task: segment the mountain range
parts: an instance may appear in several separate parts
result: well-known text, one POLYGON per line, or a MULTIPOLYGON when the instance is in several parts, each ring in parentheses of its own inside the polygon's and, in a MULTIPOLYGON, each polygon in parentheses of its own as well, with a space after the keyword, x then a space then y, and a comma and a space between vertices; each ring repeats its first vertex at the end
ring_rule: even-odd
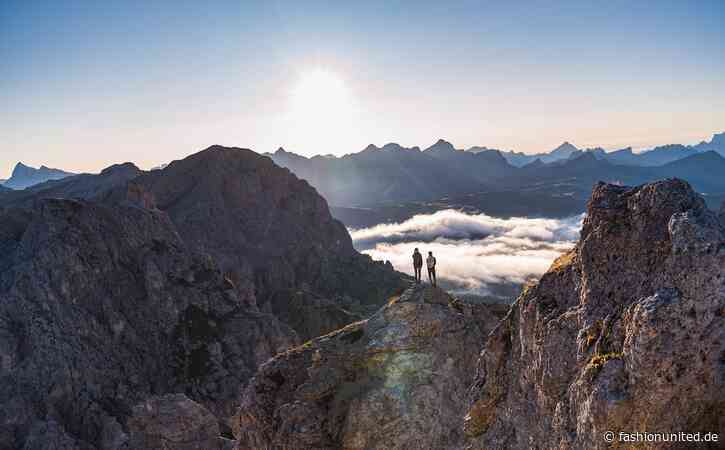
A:
MULTIPOLYGON (((608 448, 599 437, 606 429, 722 432, 722 319, 725 225, 684 180, 666 180, 634 187, 597 183, 592 192, 579 244, 556 261, 538 283, 528 286, 513 305, 490 305, 453 297, 437 287, 415 283, 389 265, 356 252, 346 228, 331 215, 327 202, 311 185, 266 157, 245 149, 213 146, 158 170, 143 171, 131 163, 116 164, 97 174, 75 175, 0 195, 0 449, 128 450, 370 448, 441 450, 497 448, 608 448)), ((436 162, 473 179, 478 175, 468 164, 501 164, 500 152, 462 155, 444 141, 428 149, 369 149, 372 156, 389 151, 391 161, 436 162)), ((532 170, 543 184, 601 167, 623 173, 617 166, 586 153, 564 163, 511 169, 510 180, 532 170)), ((696 171, 703 183, 717 184, 719 153, 704 152, 673 163, 677 171, 696 171), (714 168, 700 173, 703 162, 714 168)))
POLYGON ((725 134, 717 134, 710 141, 689 147, 676 145, 659 147, 643 153, 633 153, 631 149, 609 152, 599 149, 581 150, 567 142, 548 153, 537 155, 514 154, 480 147, 463 151, 443 139, 423 150, 417 147, 405 148, 397 144, 387 144, 382 147, 369 146, 361 152, 338 157, 305 157, 280 149, 269 155, 278 165, 286 167, 318 189, 333 206, 333 213, 350 226, 362 226, 383 221, 404 219, 412 213, 439 207, 472 207, 494 215, 528 215, 561 216, 583 212, 592 187, 598 181, 635 185, 669 177, 678 177, 686 180, 704 196, 711 207, 716 208, 725 198, 725 134))
MULTIPOLYGON (((658 166, 699 153, 710 151, 715 151, 725 157, 725 133, 713 134, 710 141, 702 141, 698 144, 694 145, 671 144, 661 146, 635 153, 631 147, 611 151, 607 151, 600 147, 580 149, 568 142, 564 142, 560 146, 549 152, 534 154, 528 154, 511 151, 500 151, 505 158, 512 166, 521 167, 533 163, 537 160, 548 163, 574 158, 584 153, 592 153, 598 159, 604 159, 619 165, 650 166, 658 166)), ((473 147, 467 151, 479 152, 486 147, 473 147)))

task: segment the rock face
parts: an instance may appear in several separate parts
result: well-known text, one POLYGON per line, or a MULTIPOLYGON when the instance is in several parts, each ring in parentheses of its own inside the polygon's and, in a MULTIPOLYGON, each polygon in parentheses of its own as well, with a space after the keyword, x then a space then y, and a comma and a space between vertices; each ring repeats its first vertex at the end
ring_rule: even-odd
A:
MULTIPOLYGON (((685 181, 669 180, 631 188, 602 184, 597 185, 590 201, 580 241, 574 250, 558 259, 536 285, 527 288, 488 339, 481 356, 465 426, 471 449, 587 448, 596 449, 611 448, 604 439, 605 431, 719 432, 722 437, 725 413, 725 342, 723 317, 725 302, 725 229, 685 181)), ((677 444, 648 444, 637 448, 679 448, 677 444)), ((612 448, 630 448, 616 441, 612 448)))
POLYGON ((5 211, 0 218, 0 363, 0 448, 16 448, 33 441, 57 445, 64 442, 76 442, 75 447, 123 448, 101 445, 105 442, 124 442, 122 432, 132 406, 154 394, 185 392, 222 419, 233 414, 241 387, 262 362, 293 343, 294 332, 270 315, 248 309, 211 259, 192 253, 179 237, 165 213, 133 207, 109 207, 83 201, 61 200, 42 200, 32 209, 5 211))
POLYGON ((239 449, 431 449, 457 448, 463 441, 459 419, 466 403, 466 393, 472 381, 479 346, 486 334, 497 322, 496 310, 484 305, 470 305, 455 300, 442 290, 418 285, 410 288, 382 308, 368 320, 357 322, 278 356, 262 366, 244 393, 240 409, 238 428, 235 433, 239 438, 239 449))
MULTIPOLYGON (((135 179, 111 201, 132 200, 147 207, 155 207, 168 213, 183 240, 192 248, 212 256, 246 301, 263 307, 290 289, 307 291, 327 299, 329 306, 343 305, 348 309, 358 306, 378 306, 404 286, 401 275, 382 262, 377 263, 355 251, 349 234, 340 222, 332 218, 325 200, 306 182, 299 179, 267 158, 245 149, 214 146, 182 160, 173 162, 163 169, 150 172, 135 179)), ((350 322, 332 322, 322 332, 329 332, 350 322)), ((336 316, 345 317, 345 311, 337 311, 336 316)))
POLYGON ((130 448, 138 450, 154 450, 158 449, 179 450, 223 450, 233 448, 233 442, 220 437, 220 430, 216 417, 201 405, 191 400, 183 394, 170 394, 151 398, 133 408, 132 416, 129 420, 130 448))
MULTIPOLYGON (((388 264, 376 263, 354 251, 345 227, 331 218, 325 202, 313 189, 267 159, 246 150, 213 148, 146 175, 130 164, 116 165, 97 175, 80 175, 0 196, 0 406, 0 448, 71 448, 133 449, 130 418, 138 415, 133 408, 155 396, 182 392, 216 417, 220 433, 229 435, 228 419, 236 412, 241 391, 262 362, 293 345, 356 320, 359 312, 384 301, 386 295, 401 286, 401 278, 388 264), (375 287, 366 292, 365 283, 375 287)), ((149 439, 164 437, 154 431, 149 439)))

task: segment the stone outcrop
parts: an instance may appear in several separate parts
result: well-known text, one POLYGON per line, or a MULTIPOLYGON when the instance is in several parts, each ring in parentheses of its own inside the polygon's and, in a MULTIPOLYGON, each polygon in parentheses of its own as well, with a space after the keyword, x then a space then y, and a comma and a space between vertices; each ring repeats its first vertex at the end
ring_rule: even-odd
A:
POLYGON ((35 208, 5 211, 0 218, 0 400, 0 448, 35 447, 32 442, 52 444, 60 448, 123 448, 116 446, 101 446, 105 442, 124 442, 122 434, 133 405, 157 393, 184 392, 211 410, 221 420, 234 414, 240 389, 261 363, 294 343, 294 332, 272 316, 247 308, 231 285, 211 259, 192 253, 179 237, 165 213, 133 207, 109 207, 83 201, 61 200, 40 200, 35 208))
MULTIPOLYGON (((528 287, 489 337, 481 356, 464 429, 471 449, 591 448, 630 448, 624 443, 608 444, 604 439, 605 431, 696 432, 719 432, 723 437, 725 410, 725 334, 725 228, 685 181, 669 180, 632 188, 603 184, 597 185, 590 200, 580 240, 575 249, 558 259, 536 285, 528 287)), ((644 443, 636 448, 679 448, 677 443, 644 443)))
POLYGON ((466 403, 466 393, 472 381, 479 347, 486 334, 499 319, 500 310, 486 305, 474 305, 457 301, 440 289, 417 285, 408 289, 399 297, 394 298, 371 317, 287 351, 262 366, 244 393, 235 432, 239 439, 238 449, 411 449, 456 449, 463 441, 459 419, 466 403))

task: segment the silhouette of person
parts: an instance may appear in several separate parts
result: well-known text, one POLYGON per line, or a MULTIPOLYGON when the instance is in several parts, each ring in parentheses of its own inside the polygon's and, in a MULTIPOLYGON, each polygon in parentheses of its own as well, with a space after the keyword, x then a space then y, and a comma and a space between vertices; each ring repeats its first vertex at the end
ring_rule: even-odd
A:
POLYGON ((435 269, 436 265, 436 259, 430 251, 429 255, 426 260, 427 265, 429 282, 434 286, 438 285, 437 284, 436 279, 436 273, 435 269))
POLYGON ((415 275, 416 283, 420 283, 421 279, 421 274, 423 262, 423 258, 417 247, 415 248, 412 256, 415 275))

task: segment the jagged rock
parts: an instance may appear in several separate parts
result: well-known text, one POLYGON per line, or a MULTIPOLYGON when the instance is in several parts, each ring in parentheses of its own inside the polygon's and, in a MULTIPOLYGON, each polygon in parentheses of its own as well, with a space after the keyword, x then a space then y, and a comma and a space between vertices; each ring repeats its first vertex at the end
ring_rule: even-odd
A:
POLYGON ((465 406, 467 390, 473 379, 477 350, 485 335, 499 319, 486 305, 475 305, 459 302, 440 289, 416 285, 392 300, 369 319, 358 322, 279 355, 262 366, 244 393, 235 434, 239 437, 238 449, 406 449, 410 448, 431 449, 455 448, 461 444, 460 413, 465 406))
MULTIPOLYGON (((356 253, 346 228, 331 216, 327 203, 308 183, 275 164, 268 158, 246 149, 213 146, 182 160, 173 162, 163 169, 150 172, 136 179, 109 201, 131 200, 137 205, 157 208, 167 212, 185 242, 191 247, 212 256, 235 285, 243 298, 251 304, 268 302, 278 291, 303 290, 331 300, 346 295, 363 305, 378 307, 390 296, 400 292, 404 285, 401 275, 381 262, 373 262, 369 256, 356 253)), ((334 322, 324 332, 332 331, 350 322, 334 322)))
MULTIPOLYGON (((558 259, 536 285, 526 289, 488 339, 481 356, 464 429, 471 449, 589 448, 598 450, 611 447, 604 439, 605 431, 719 432, 722 437, 725 412, 723 309, 725 302, 725 229, 685 181, 669 180, 632 188, 603 184, 596 185, 590 201, 580 240, 575 249, 558 259)), ((647 443, 636 448, 678 448, 677 444, 647 443)), ((628 448, 624 443, 614 443, 611 448, 628 448)))
POLYGON ((241 388, 259 364, 294 342, 294 332, 270 315, 246 308, 236 292, 211 259, 194 254, 184 245, 165 213, 133 207, 108 207, 86 201, 39 200, 34 208, 20 210, 12 209, 0 213, 0 405, 0 448, 69 448, 74 440, 79 448, 123 441, 122 433, 132 406, 154 394, 184 392, 208 408, 222 420, 234 413, 241 388))
POLYGON ((79 175, 22 191, 2 194, 0 214, 0 405, 0 449, 42 445, 122 449, 128 442, 128 421, 133 406, 153 396, 181 391, 216 415, 225 434, 227 419, 235 413, 241 391, 261 363, 315 333, 335 329, 358 317, 344 308, 360 304, 362 312, 402 285, 401 276, 390 267, 355 252, 344 226, 330 217, 326 203, 313 189, 264 157, 245 150, 213 148, 146 175, 130 164, 116 165, 97 175, 79 175), (299 290, 312 293, 315 303, 296 305, 292 316, 283 307, 284 293, 299 290), (300 334, 256 306, 257 297, 274 306, 273 310, 300 329, 300 334), (319 305, 332 314, 320 314, 319 305), (78 197, 74 201, 54 197, 78 197))
POLYGON ((134 407, 128 425, 130 436, 129 445, 131 449, 138 450, 224 450, 234 443, 220 437, 220 429, 216 417, 201 405, 191 400, 183 394, 169 394, 163 396, 153 397, 134 407))

